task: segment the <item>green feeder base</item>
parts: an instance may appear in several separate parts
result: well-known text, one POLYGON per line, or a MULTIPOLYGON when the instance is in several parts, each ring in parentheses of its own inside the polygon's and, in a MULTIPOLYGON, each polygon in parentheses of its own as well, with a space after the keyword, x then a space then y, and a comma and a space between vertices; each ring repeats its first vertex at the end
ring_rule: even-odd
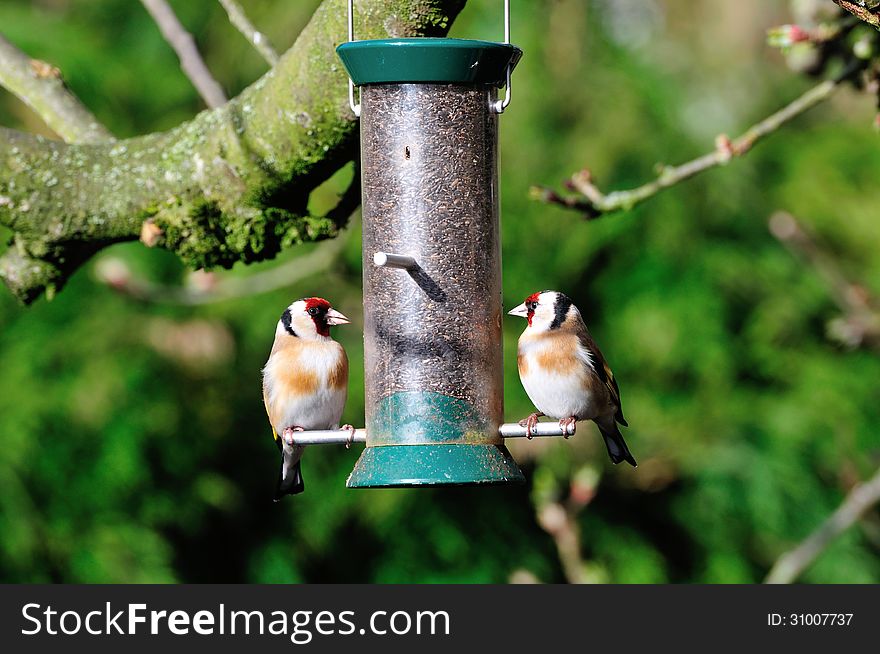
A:
POLYGON ((488 444, 456 444, 424 445, 395 445, 367 447, 361 455, 347 481, 347 488, 411 487, 416 486, 446 486, 484 484, 488 485, 524 483, 524 476, 505 446, 488 444))

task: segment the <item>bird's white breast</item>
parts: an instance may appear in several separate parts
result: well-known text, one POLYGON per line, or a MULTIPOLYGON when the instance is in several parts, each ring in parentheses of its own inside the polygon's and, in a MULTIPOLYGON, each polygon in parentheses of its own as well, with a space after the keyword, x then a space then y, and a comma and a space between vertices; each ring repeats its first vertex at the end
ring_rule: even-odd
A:
POLYGON ((549 417, 560 419, 575 416, 581 420, 592 419, 598 414, 603 398, 597 398, 590 382, 591 371, 587 353, 580 351, 581 345, 572 345, 571 351, 560 355, 559 343, 550 338, 533 337, 525 335, 520 338, 518 352, 521 381, 528 396, 537 409, 549 417))
POLYGON ((347 366, 343 349, 337 342, 329 340, 298 343, 293 347, 279 349, 272 354, 264 369, 264 380, 268 409, 273 426, 279 435, 286 427, 299 426, 307 429, 330 429, 338 427, 347 395, 347 383, 339 383, 339 370, 345 365, 345 377, 347 381, 347 366))

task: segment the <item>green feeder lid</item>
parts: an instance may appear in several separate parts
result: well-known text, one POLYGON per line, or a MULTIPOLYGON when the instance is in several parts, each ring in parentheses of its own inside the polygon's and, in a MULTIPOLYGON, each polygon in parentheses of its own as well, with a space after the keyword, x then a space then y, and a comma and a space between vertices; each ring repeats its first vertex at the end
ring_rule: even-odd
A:
POLYGON ((442 38, 401 38, 396 39, 369 40, 346 42, 337 47, 337 52, 355 85, 390 83, 448 83, 504 85, 508 66, 514 67, 522 55, 522 50, 510 44, 473 40, 442 38))

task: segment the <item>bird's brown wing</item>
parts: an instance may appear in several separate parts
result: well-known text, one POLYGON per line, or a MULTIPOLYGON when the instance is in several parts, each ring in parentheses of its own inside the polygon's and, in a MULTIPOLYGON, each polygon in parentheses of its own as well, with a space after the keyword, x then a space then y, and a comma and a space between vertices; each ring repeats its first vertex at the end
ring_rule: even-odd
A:
POLYGON ((610 367, 583 322, 579 320, 575 330, 581 344, 590 354, 594 363, 593 368, 596 374, 607 389, 612 402, 616 406, 615 420, 624 426, 628 426, 622 411, 619 388, 610 367))

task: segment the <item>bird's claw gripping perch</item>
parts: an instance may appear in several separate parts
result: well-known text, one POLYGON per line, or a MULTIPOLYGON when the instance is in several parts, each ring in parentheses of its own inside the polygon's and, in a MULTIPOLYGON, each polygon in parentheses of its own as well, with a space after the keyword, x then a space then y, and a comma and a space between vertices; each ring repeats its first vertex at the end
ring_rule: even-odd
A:
POLYGON ((542 413, 536 412, 531 414, 526 418, 518 422, 519 425, 526 428, 526 437, 528 440, 532 440, 539 417, 545 415, 542 413))
POLYGON ((563 436, 566 440, 576 433, 576 426, 577 418, 573 416, 561 419, 559 422, 559 425, 563 436))
POLYGON ((352 444, 353 444, 356 430, 354 426, 350 424, 346 424, 341 427, 341 430, 348 432, 348 438, 345 443, 345 448, 349 450, 352 444))
POLYGON ((293 446, 295 441, 294 436, 294 432, 303 432, 304 428, 300 426, 292 426, 284 429, 282 433, 282 437, 286 445, 293 446))

